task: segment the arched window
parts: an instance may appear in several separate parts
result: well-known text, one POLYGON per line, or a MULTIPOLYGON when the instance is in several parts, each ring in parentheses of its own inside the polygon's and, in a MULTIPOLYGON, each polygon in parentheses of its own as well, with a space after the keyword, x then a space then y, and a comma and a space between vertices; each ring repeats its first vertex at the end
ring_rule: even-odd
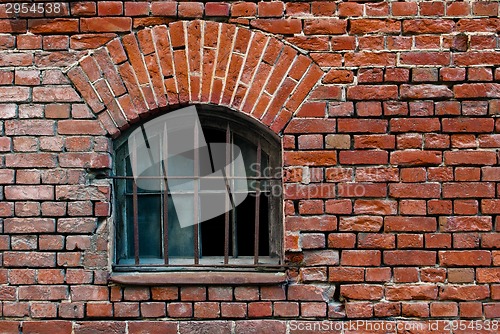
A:
POLYGON ((115 270, 155 269, 198 266, 216 268, 272 266, 282 265, 282 241, 283 237, 281 188, 281 149, 278 137, 249 117, 223 108, 200 106, 192 106, 157 117, 129 130, 114 142, 115 160, 114 176, 115 214, 115 270))

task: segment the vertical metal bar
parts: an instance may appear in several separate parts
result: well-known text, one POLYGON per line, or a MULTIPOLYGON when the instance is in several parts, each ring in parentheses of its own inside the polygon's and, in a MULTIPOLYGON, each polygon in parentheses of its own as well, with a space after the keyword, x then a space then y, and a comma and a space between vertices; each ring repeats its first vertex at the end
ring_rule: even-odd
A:
POLYGON ((167 181, 168 173, 168 150, 167 127, 165 123, 163 134, 163 155, 162 164, 164 180, 163 185, 164 185, 163 198, 163 244, 164 264, 168 265, 169 261, 168 254, 168 185, 167 181))
POLYGON ((226 152, 225 150, 226 160, 225 172, 226 178, 226 186, 227 194, 225 206, 226 211, 225 212, 224 248, 224 264, 228 264, 229 252, 229 230, 230 208, 230 201, 229 196, 231 196, 231 190, 228 186, 228 181, 227 176, 229 176, 230 170, 229 166, 231 161, 230 158, 230 128, 228 123, 226 131, 226 152))
MULTIPOLYGON (((232 227, 232 247, 233 257, 236 258, 238 257, 238 243, 237 239, 238 235, 237 222, 237 213, 234 202, 233 200, 232 205, 231 225, 232 227)), ((229 168, 229 173, 230 185, 230 189, 235 189, 235 181, 232 177, 235 173, 234 169, 234 164, 230 164, 232 168, 229 168)), ((234 157, 234 136, 231 136, 230 139, 230 161, 233 161, 234 157)))
POLYGON ((195 123, 194 132, 194 183, 193 181, 194 188, 194 263, 199 264, 199 223, 198 190, 199 182, 198 178, 200 173, 199 172, 199 140, 198 125, 199 124, 195 123))
POLYGON ((134 236, 134 248, 135 264, 138 265, 140 261, 139 254, 139 234, 138 213, 138 203, 137 184, 135 180, 134 179, 133 186, 133 214, 134 236))
MULTIPOLYGON (((134 179, 133 182, 133 225, 134 235, 133 233, 134 239, 134 253, 135 263, 137 266, 140 262, 139 251, 139 234, 138 211, 138 189, 136 179, 134 179)), ((136 143, 135 139, 132 139, 132 152, 131 156, 132 160, 131 162, 133 166, 133 170, 137 170, 137 150, 136 143)))
MULTIPOLYGON (((254 244, 254 264, 257 264, 259 259, 259 250, 260 216, 260 180, 257 178, 255 188, 256 186, 255 201, 255 221, 254 244)), ((257 170, 260 175, 261 170, 261 143, 259 139, 258 143, 256 157, 257 170)))

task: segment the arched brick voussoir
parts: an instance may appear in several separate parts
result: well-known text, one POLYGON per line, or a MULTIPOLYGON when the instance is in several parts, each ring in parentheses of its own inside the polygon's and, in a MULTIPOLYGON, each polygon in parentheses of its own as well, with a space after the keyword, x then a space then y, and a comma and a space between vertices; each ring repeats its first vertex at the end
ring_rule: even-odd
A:
POLYGON ((263 123, 276 133, 280 134, 325 73, 307 56, 272 36, 240 26, 209 21, 196 20, 192 21, 180 21, 148 28, 116 38, 80 60, 67 71, 67 75, 111 136, 116 137, 131 124, 160 110, 173 109, 181 105, 198 103, 222 105, 247 114, 263 123))

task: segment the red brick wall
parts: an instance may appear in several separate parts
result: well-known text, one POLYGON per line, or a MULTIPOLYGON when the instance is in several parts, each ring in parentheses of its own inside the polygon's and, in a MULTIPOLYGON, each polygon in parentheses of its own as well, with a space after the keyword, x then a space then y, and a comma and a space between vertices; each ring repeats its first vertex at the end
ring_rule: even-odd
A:
POLYGON ((298 331, 293 320, 346 320, 376 318, 382 321, 439 319, 441 327, 459 318, 470 320, 500 318, 500 174, 499 161, 500 133, 500 70, 498 2, 419 1, 415 2, 355 1, 323 2, 156 2, 86 1, 61 4, 62 13, 26 14, 15 19, 5 14, 8 4, 0 4, 0 176, 1 258, 0 281, 1 333, 50 333, 99 333, 194 332, 201 329, 231 333, 298 331), (255 118, 283 137, 285 176, 285 262, 295 266, 288 269, 289 283, 283 286, 116 286, 108 282, 110 264, 112 191, 106 180, 92 180, 92 170, 112 167, 111 139, 141 117, 148 117, 161 107, 175 108, 188 103, 220 104, 255 118), (203 74, 214 65, 215 76, 203 74), (129 80, 134 74, 142 85, 129 80), (186 321, 213 319, 210 323, 186 321))

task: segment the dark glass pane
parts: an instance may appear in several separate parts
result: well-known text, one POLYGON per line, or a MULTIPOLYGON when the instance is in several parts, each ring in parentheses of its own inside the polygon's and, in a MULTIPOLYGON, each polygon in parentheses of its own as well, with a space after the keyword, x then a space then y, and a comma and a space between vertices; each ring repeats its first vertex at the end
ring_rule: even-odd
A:
POLYGON ((168 243, 169 257, 194 257, 194 230, 192 225, 182 228, 179 223, 179 215, 184 215, 183 219, 193 221, 194 217, 193 212, 193 195, 176 195, 176 204, 174 208, 174 202, 170 195, 168 201, 168 229, 169 227, 168 236, 168 243))
MULTIPOLYGON (((237 228, 237 237, 239 256, 254 256, 255 214, 255 194, 251 194, 236 208, 237 228)), ((261 196, 260 203, 259 244, 259 256, 265 256, 269 255, 269 238, 268 215, 268 202, 266 196, 261 196)))
MULTIPOLYGON (((201 237, 201 256, 224 256, 225 230, 225 215, 223 214, 216 217, 201 223, 200 225, 201 237)), ((230 243, 229 250, 233 249, 232 246, 231 238, 229 238, 230 243)))
MULTIPOLYGON (((162 258, 161 249, 161 199, 160 195, 138 195, 138 204, 139 246, 139 253, 140 257, 149 258, 162 258)), ((128 253, 129 259, 134 256, 134 233, 133 196, 127 196, 127 209, 128 248, 129 252, 128 253)))
MULTIPOLYGON (((237 222, 237 230, 238 256, 254 256, 255 204, 255 194, 249 194, 245 201, 236 208, 237 222)), ((225 215, 221 215, 210 220, 201 223, 202 253, 203 256, 224 256, 224 235, 225 215)), ((259 256, 269 256, 269 240, 268 211, 267 198, 262 195, 260 203, 259 256)), ((232 227, 230 223, 229 236, 229 255, 232 256, 232 227)), ((230 217, 234 213, 230 212, 230 217)))

